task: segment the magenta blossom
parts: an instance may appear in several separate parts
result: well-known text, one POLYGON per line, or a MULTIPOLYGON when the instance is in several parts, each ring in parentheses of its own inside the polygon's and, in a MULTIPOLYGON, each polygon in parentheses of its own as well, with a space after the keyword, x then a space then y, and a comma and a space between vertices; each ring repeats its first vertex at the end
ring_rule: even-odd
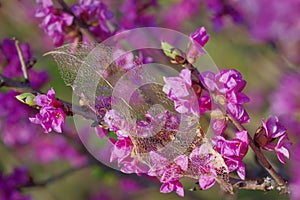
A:
POLYGON ((20 190, 20 187, 24 186, 29 185, 32 183, 28 169, 23 167, 18 167, 20 168, 15 168, 13 172, 11 174, 7 175, 3 175, 3 174, 0 170, 0 199, 3 200, 31 200, 32 198, 28 195, 23 195, 20 190))
POLYGON ((182 183, 177 180, 175 181, 174 181, 163 183, 160 189, 160 192, 163 193, 171 193, 169 192, 175 191, 179 196, 183 197, 184 195, 184 191, 182 183))
POLYGON ((47 93, 47 95, 41 94, 36 96, 34 100, 37 106, 41 106, 40 111, 35 117, 36 118, 29 118, 32 123, 39 124, 44 128, 46 134, 52 131, 52 129, 60 133, 62 132, 62 125, 64 124, 66 116, 62 108, 62 104, 55 98, 55 93, 52 87, 47 93))
POLYGON ((119 136, 117 141, 115 142, 110 159, 110 162, 112 162, 116 160, 118 160, 118 164, 120 165, 123 160, 130 156, 131 152, 133 148, 133 145, 131 139, 128 137, 119 136))
POLYGON ((267 141, 266 142, 262 147, 265 150, 271 151, 275 151, 280 162, 284 163, 286 162, 284 157, 289 158, 289 150, 291 146, 291 143, 288 137, 285 127, 281 125, 277 117, 275 116, 270 116, 268 120, 266 122, 263 118, 262 123, 263 127, 265 136, 267 141), (276 139, 277 140, 277 144, 275 144, 276 139))
POLYGON ((159 154, 155 152, 151 151, 149 155, 150 155, 150 159, 153 164, 152 168, 148 171, 148 175, 151 176, 155 176, 160 177, 160 182, 163 183, 160 189, 161 194, 162 193, 169 193, 173 191, 174 191, 180 196, 184 196, 184 193, 183 186, 179 181, 183 176, 185 171, 188 169, 188 158, 186 155, 182 155, 175 158, 173 163, 171 162, 166 158, 159 154))
POLYGON ((199 115, 199 104, 198 99, 192 87, 191 72, 191 71, 187 69, 183 69, 180 73, 179 77, 174 77, 164 78, 165 83, 166 83, 163 88, 163 91, 167 94, 169 99, 173 100, 175 104, 175 110, 180 113, 192 113, 195 115, 199 115))
POLYGON ((214 28, 214 29, 218 31, 222 29, 226 21, 225 22, 225 17, 229 16, 232 20, 234 22, 238 24, 242 23, 244 19, 243 18, 243 14, 237 3, 234 2, 236 1, 232 1, 212 0, 204 0, 204 2, 208 8, 208 9, 212 14, 212 18, 211 20, 213 24, 214 28))
POLYGON ((138 158, 130 156, 133 149, 133 144, 130 138, 126 136, 122 136, 117 134, 118 138, 118 140, 114 142, 114 145, 111 153, 110 162, 114 162, 116 159, 118 163, 119 168, 120 166, 123 173, 129 173, 127 174, 134 173, 139 174, 148 172, 147 171, 147 167, 140 162, 138 158))
POLYGON ((41 9, 40 7, 36 12, 35 16, 39 18, 43 18, 43 20, 40 26, 53 40, 54 44, 57 46, 59 46, 63 44, 65 36, 64 35, 64 31, 65 27, 71 26, 73 22, 74 18, 73 16, 67 13, 66 13, 59 9, 54 8, 52 0, 37 0, 37 3, 41 5, 41 9))
POLYGON ((196 17, 199 12, 201 3, 201 1, 197 0, 180 0, 173 4, 168 6, 165 11, 161 12, 163 15, 163 22, 164 26, 165 26, 172 29, 179 30, 186 21, 188 21, 194 17, 196 17))
POLYGON ((236 133, 236 138, 232 140, 227 140, 223 137, 221 136, 217 136, 212 139, 212 143, 214 144, 214 149, 221 154, 225 162, 225 163, 228 167, 229 172, 231 172, 237 170, 237 172, 241 179, 245 180, 245 172, 246 172, 244 163, 242 161, 248 150, 248 135, 246 131, 241 131, 236 133))
POLYGON ((289 134, 294 134, 292 135, 299 139, 298 135, 300 132, 300 119, 299 121, 300 105, 299 103, 300 99, 300 95, 299 91, 295 88, 300 88, 300 73, 295 71, 289 72, 283 74, 278 81, 278 85, 271 95, 269 101, 271 105, 271 112, 278 116, 282 124, 289 130, 289 134))
POLYGON ((205 27, 200 27, 200 28, 195 31, 195 32, 190 35, 191 40, 197 44, 203 47, 205 46, 208 41, 210 37, 207 33, 205 27))
POLYGON ((149 13, 149 9, 153 8, 156 9, 157 5, 157 0, 148 0, 144 1, 132 0, 126 0, 128 1, 124 1, 123 5, 121 6, 120 10, 123 15, 121 20, 121 24, 124 29, 129 29, 138 27, 143 26, 155 26, 156 24, 155 19, 155 15, 149 13))
POLYGON ((216 181, 217 175, 217 167, 216 167, 214 162, 216 158, 216 156, 212 154, 211 150, 210 145, 206 143, 207 144, 203 144, 199 147, 195 148, 189 156, 189 159, 191 164, 191 168, 194 169, 194 170, 196 174, 195 175, 199 176, 199 183, 200 187, 204 190, 208 189, 214 185, 216 181))
POLYGON ((79 167, 85 164, 88 158, 84 155, 78 152, 76 148, 69 143, 68 142, 66 138, 56 135, 47 136, 43 135, 43 137, 40 137, 33 141, 32 145, 31 145, 33 149, 33 156, 35 156, 36 160, 43 164, 47 164, 58 160, 65 160, 69 162, 73 167, 79 167))
POLYGON ((75 16, 79 18, 88 25, 89 29, 93 34, 94 35, 102 41, 103 40, 110 36, 112 33, 109 26, 108 22, 113 18, 113 14, 112 12, 108 10, 107 5, 102 2, 103 1, 95 0, 80 0, 78 4, 72 4, 71 9, 75 15, 75 16))
POLYGON ((199 29, 194 32, 195 33, 190 34, 190 38, 191 42, 186 56, 188 61, 191 63, 193 63, 203 55, 206 53, 204 49, 203 48, 206 44, 208 41, 210 36, 206 33, 206 31, 205 27, 200 27, 199 29))
POLYGON ((216 74, 209 72, 205 72, 201 73, 200 77, 199 77, 204 87, 208 89, 212 93, 214 94, 214 100, 219 104, 226 106, 226 110, 241 123, 248 123, 250 120, 249 116, 245 109, 244 110, 243 104, 249 102, 249 97, 245 95, 242 91, 245 88, 246 82, 238 71, 234 70, 221 70, 216 74))
POLYGON ((134 56, 132 52, 126 52, 120 49, 118 49, 113 52, 113 58, 117 65, 123 69, 127 71, 128 71, 133 68, 134 68, 134 56))

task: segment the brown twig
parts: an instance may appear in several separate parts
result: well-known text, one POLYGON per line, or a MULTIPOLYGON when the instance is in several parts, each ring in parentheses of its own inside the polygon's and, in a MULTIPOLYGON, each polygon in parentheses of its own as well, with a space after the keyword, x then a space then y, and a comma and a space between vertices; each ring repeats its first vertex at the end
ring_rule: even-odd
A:
MULTIPOLYGON (((267 192, 270 191, 276 191, 287 194, 288 193, 290 192, 286 190, 284 191, 283 191, 281 186, 273 179, 272 179, 269 177, 264 178, 255 180, 243 180, 230 177, 229 179, 229 183, 233 186, 234 189, 243 190, 258 190, 267 192)), ((199 186, 199 182, 197 182, 194 187, 190 189, 190 191, 194 191, 201 190, 201 189, 199 186)))
POLYGON ((274 180, 269 177, 264 178, 259 180, 242 180, 230 178, 230 182, 233 186, 236 189, 253 190, 270 191, 274 190, 278 191, 282 193, 289 193, 289 191, 283 191, 281 185, 277 185, 279 184, 274 180))
POLYGON ((75 168, 70 168, 62 172, 47 179, 43 181, 37 182, 32 181, 30 184, 22 186, 22 188, 39 187, 44 187, 49 185, 70 175, 75 173, 76 172, 86 168, 89 167, 93 166, 96 163, 88 163, 85 165, 83 165, 79 167, 75 168))
POLYGON ((19 45, 19 41, 17 39, 13 39, 15 40, 15 44, 17 51, 21 66, 22 72, 23 72, 23 76, 25 81, 25 83, 29 83, 28 72, 27 74, 27 69, 24 59, 24 57, 19 45))
POLYGON ((39 93, 31 87, 28 83, 21 82, 8 78, 1 74, 0 75, 0 87, 7 87, 15 91, 22 93, 27 93, 25 92, 32 93, 39 93))

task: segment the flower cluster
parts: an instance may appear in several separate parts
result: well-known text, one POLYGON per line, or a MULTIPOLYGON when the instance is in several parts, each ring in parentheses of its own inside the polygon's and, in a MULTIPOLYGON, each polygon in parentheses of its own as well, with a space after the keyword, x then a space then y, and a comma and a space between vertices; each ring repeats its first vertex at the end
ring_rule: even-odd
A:
POLYGON ((245 176, 246 172, 244 163, 242 161, 248 150, 248 135, 246 131, 241 131, 236 133, 236 138, 232 140, 227 140, 223 137, 221 136, 217 136, 212 139, 212 143, 214 144, 214 149, 221 154, 224 159, 225 162, 228 167, 229 172, 232 172, 236 170, 241 179, 245 180, 245 176))
POLYGON ((233 1, 229 1, 215 0, 205 0, 204 2, 206 5, 208 9, 212 14, 212 20, 211 18, 215 30, 219 30, 222 29, 223 25, 224 25, 225 17, 228 16, 232 19, 232 21, 238 24, 242 23, 243 21, 243 14, 238 4, 233 1))
POLYGON ((165 12, 161 12, 163 13, 163 22, 167 27, 177 30, 185 21, 189 20, 198 13, 200 9, 201 1, 195 0, 182 0, 174 4, 169 6, 165 12))
POLYGON ((288 129, 290 133, 297 137, 300 131, 300 123, 299 119, 300 107, 299 103, 300 99, 300 94, 295 88, 300 87, 300 73, 294 72, 287 72, 280 77, 278 87, 274 90, 270 96, 270 101, 271 112, 278 116, 283 125, 288 129))
MULTIPOLYGON (((213 96, 214 103, 221 105, 226 107, 226 111, 239 121, 241 124, 250 122, 249 116, 246 110, 244 109, 243 104, 248 102, 249 98, 242 92, 246 84, 246 81, 242 79, 242 75, 238 71, 234 70, 220 70, 216 75, 212 72, 204 72, 200 74, 200 79, 203 85, 213 96)), ((225 120, 220 116, 222 115, 217 114, 216 120, 212 122, 216 122, 219 125, 213 125, 215 133, 220 135, 224 130, 225 124, 225 120)), ((214 113, 220 113, 218 106, 212 106, 212 108, 216 108, 214 113)))
POLYGON ((122 28, 127 29, 146 26, 155 26, 155 16, 151 14, 148 13, 148 9, 157 7, 157 0, 148 0, 144 1, 132 0, 127 0, 128 1, 125 1, 120 10, 122 12, 123 16, 122 16, 120 24, 121 24, 122 28))
POLYGON ((41 5, 41 8, 36 11, 36 15, 35 16, 39 18, 43 18, 43 20, 40 26, 53 40, 54 44, 57 46, 59 46, 63 44, 65 37, 65 30, 70 26, 73 24, 74 17, 71 15, 62 11, 61 9, 58 9, 54 7, 52 0, 37 0, 37 3, 41 5))
POLYGON ((191 71, 187 69, 183 69, 180 73, 179 77, 172 77, 164 78, 165 83, 166 83, 163 88, 163 91, 167 94, 169 99, 173 100, 175 104, 175 110, 180 113, 192 113, 195 115, 199 115, 200 110, 197 96, 192 88, 191 71))
POLYGON ((262 123, 262 125, 263 129, 259 132, 257 132, 255 139, 255 140, 260 147, 265 150, 271 151, 275 151, 280 162, 285 163, 286 161, 284 157, 289 158, 289 150, 291 146, 291 142, 289 140, 285 127, 281 125, 277 117, 275 116, 270 116, 268 120, 266 122, 263 118, 262 123))
POLYGON ((118 111, 114 110, 111 110, 106 113, 104 120, 108 126, 109 126, 111 131, 115 131, 115 132, 117 136, 117 140, 110 138, 110 142, 113 144, 113 148, 111 153, 110 162, 114 162, 116 160, 118 161, 118 165, 121 166, 121 171, 125 173, 145 173, 145 171, 144 166, 141 165, 138 159, 139 158, 133 158, 131 157, 131 153, 134 147, 130 137, 129 136, 129 131, 133 131, 134 127, 126 121, 118 111))
MULTIPOLYGON (((36 139, 32 141, 31 146, 32 153, 30 156, 34 157, 36 161, 37 161, 42 164, 47 164, 56 161, 65 161, 69 163, 73 167, 79 167, 83 165, 87 162, 87 157, 81 153, 67 141, 67 139, 61 136, 55 135, 46 135, 42 134, 42 136, 36 138, 36 139)), ((75 137, 74 133, 69 137, 75 137)))
POLYGON ((148 172, 147 174, 150 176, 155 176, 160 178, 160 182, 163 183, 160 189, 160 192, 165 193, 169 193, 173 191, 177 191, 175 192, 180 196, 184 196, 184 192, 182 183, 178 181, 184 176, 185 171, 187 171, 188 167, 188 157, 185 155, 179 156, 174 159, 174 162, 169 162, 169 160, 155 152, 151 151, 153 152, 150 152, 150 156, 151 162, 155 163, 154 164, 148 172))
POLYGON ((109 11, 107 7, 103 2, 95 0, 88 1, 82 0, 80 0, 78 4, 74 4, 70 7, 75 16, 82 20, 89 28, 89 29, 93 34, 94 36, 103 40, 109 36, 112 32, 109 27, 107 22, 113 18, 113 12, 109 11))
POLYGON ((14 199, 23 200, 29 200, 33 199, 30 196, 22 194, 19 189, 20 187, 28 185, 31 183, 31 179, 29 173, 27 169, 23 167, 18 167, 20 168, 15 168, 13 172, 11 174, 4 176, 1 171, 0 174, 0 199, 3 200, 16 200, 14 199))
POLYGON ((204 91, 199 99, 200 94, 195 91, 192 83, 190 70, 185 69, 180 72, 180 77, 173 77, 165 78, 166 83, 163 90, 168 96, 168 98, 174 101, 175 105, 175 110, 180 113, 192 113, 197 115, 213 108, 212 113, 217 116, 213 121, 213 127, 216 134, 218 135, 222 134, 226 127, 225 121, 221 111, 217 105, 213 107, 212 103, 219 104, 226 107, 227 112, 237 119, 241 123, 248 123, 250 119, 248 114, 242 105, 250 100, 242 91, 246 85, 246 81, 242 79, 242 75, 236 70, 221 70, 219 73, 215 74, 211 72, 204 72, 200 74, 200 80, 204 87, 209 91, 212 96, 210 96, 204 91), (212 97, 215 102, 210 102, 212 97))
POLYGON ((62 132, 62 126, 64 123, 66 116, 62 108, 62 103, 55 98, 55 93, 52 87, 47 93, 46 95, 42 94, 37 95, 34 100, 37 106, 40 106, 40 110, 38 114, 33 118, 29 118, 32 123, 39 124, 42 126, 45 131, 45 133, 48 133, 52 131, 52 129, 60 133, 62 132))
MULTIPOLYGON (((21 153, 23 158, 25 151, 27 156, 32 151, 34 155, 30 155, 34 160, 43 163, 47 163, 63 158, 71 162, 72 166, 78 166, 83 164, 86 158, 81 154, 79 154, 75 148, 67 142, 65 138, 55 136, 49 137, 37 133, 43 132, 41 128, 37 127, 28 120, 28 116, 35 113, 35 109, 32 108, 19 102, 15 97, 19 93, 12 91, 8 91, 8 92, 0 94, 0 116, 1 120, 0 121, 1 132, 0 136, 5 145, 15 148, 21 153), (25 112, 28 115, 24 115, 25 112), (27 151, 29 148, 31 151, 27 151)), ((4 39, 1 45, 0 52, 1 63, 3 71, 1 72, 8 77, 18 77, 22 76, 21 64, 20 63, 16 47, 13 40, 4 39)), ((23 55, 25 64, 28 68, 28 73, 32 87, 38 89, 48 81, 48 75, 46 71, 38 71, 32 67, 34 60, 30 48, 29 44, 20 43, 20 48, 23 55)))
MULTIPOLYGON (((77 30, 79 29, 74 21, 74 17, 70 14, 65 12, 63 9, 55 8, 53 4, 52 0, 37 0, 37 2, 42 7, 38 9, 35 16, 39 18, 44 18, 40 26, 53 40, 53 41, 56 46, 61 46, 66 39, 70 39, 72 42, 77 40, 81 40, 82 34, 77 30)), ((106 5, 100 1, 93 0, 91 1, 86 1, 80 0, 79 4, 73 4, 70 8, 74 15, 88 26, 90 31, 97 37, 98 37, 102 40, 108 37, 112 33, 107 24, 107 21, 113 17, 112 13, 108 10, 106 5)))
POLYGON ((231 141, 228 141, 221 137, 215 139, 216 145, 216 149, 220 154, 217 153, 209 143, 205 143, 195 148, 187 155, 183 154, 172 158, 168 155, 164 155, 159 151, 158 146, 164 144, 164 141, 169 142, 172 140, 170 136, 179 130, 180 119, 174 115, 172 115, 167 111, 161 114, 155 115, 148 113, 145 115, 146 121, 140 121, 135 125, 131 124, 123 118, 121 114, 115 110, 109 110, 106 114, 104 119, 110 130, 116 133, 117 139, 109 139, 113 145, 110 161, 112 162, 116 160, 124 173, 145 173, 150 176, 158 177, 162 185, 160 189, 161 193, 168 193, 174 191, 180 196, 184 196, 184 191, 183 186, 180 180, 185 177, 193 177, 199 180, 200 188, 207 189, 214 185, 217 179, 222 173, 225 177, 229 172, 236 170, 240 167, 239 173, 245 176, 242 160, 247 151, 247 133, 237 133, 237 138, 231 141), (143 153, 147 153, 149 157, 146 162, 148 164, 142 164, 143 153), (220 149, 220 145, 228 148, 226 149, 220 149), (157 131, 158 127, 162 131, 157 131))

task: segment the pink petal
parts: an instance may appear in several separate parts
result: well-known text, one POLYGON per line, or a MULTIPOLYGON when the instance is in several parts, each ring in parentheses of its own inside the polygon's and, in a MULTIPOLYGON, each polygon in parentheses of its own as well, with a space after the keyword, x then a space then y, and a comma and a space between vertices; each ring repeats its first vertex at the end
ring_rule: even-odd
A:
POLYGON ((160 189, 160 192, 163 193, 169 193, 173 191, 174 189, 174 185, 168 182, 169 183, 163 183, 160 189))
POLYGON ((277 156, 280 162, 284 164, 286 163, 285 157, 288 158, 289 158, 289 152, 287 148, 283 147, 282 147, 278 149, 276 149, 277 156))
POLYGON ((176 157, 174 160, 175 163, 180 166, 181 169, 185 171, 188 169, 188 156, 184 155, 183 155, 176 157))
POLYGON ((179 196, 184 197, 184 191, 183 186, 181 182, 177 181, 175 184, 175 188, 176 192, 179 196))
POLYGON ((204 190, 208 189, 214 185, 215 183, 215 178, 210 176, 201 176, 199 180, 199 186, 204 190))
POLYGON ((242 180, 246 180, 245 179, 246 172, 244 163, 240 162, 240 165, 237 169, 237 173, 242 180))

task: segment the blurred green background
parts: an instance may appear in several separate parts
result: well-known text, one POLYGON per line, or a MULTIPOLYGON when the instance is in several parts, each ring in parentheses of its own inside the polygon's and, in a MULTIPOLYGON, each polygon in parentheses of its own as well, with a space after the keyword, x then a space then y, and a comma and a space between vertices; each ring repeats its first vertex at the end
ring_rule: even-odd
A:
MULTIPOLYGON (((281 56, 277 54, 276 49, 271 44, 261 44, 252 40, 242 26, 235 26, 220 32, 213 32, 211 24, 208 19, 207 14, 203 11, 203 15, 186 22, 182 28, 181 32, 188 34, 194 31, 201 26, 206 26, 211 38, 206 47, 207 51, 219 68, 234 68, 240 71, 248 83, 246 89, 250 96, 252 91, 261 91, 265 96, 265 102, 260 110, 251 109, 251 104, 248 110, 251 118, 251 123, 246 126, 253 134, 258 127, 261 118, 267 118, 270 114, 268 108, 268 96, 274 87, 276 87, 278 78, 283 70, 285 70, 285 61, 281 56)), ((128 175, 122 174, 118 171, 108 173, 102 170, 100 162, 98 167, 89 167, 76 172, 44 187, 36 188, 30 188, 23 190, 33 195, 34 199, 53 200, 67 199, 78 200, 87 199, 91 194, 102 193, 110 197, 109 198, 101 197, 103 199, 131 199, 156 200, 181 199, 175 193, 169 194, 160 194, 159 189, 160 185, 154 182, 150 185, 136 192, 127 192, 121 189, 119 184, 120 176, 126 179, 135 175, 128 175)), ((50 83, 44 87, 44 91, 51 87, 55 88, 57 96, 62 99, 70 101, 72 93, 70 88, 65 86, 59 74, 56 64, 53 59, 49 56, 44 57, 43 54, 54 48, 49 37, 38 27, 40 20, 34 17, 36 6, 35 1, 26 0, 22 1, 13 0, 9 1, 1 1, 0 14, 0 41, 4 38, 16 38, 22 42, 26 42, 30 44, 32 49, 33 55, 37 60, 35 67, 39 69, 44 69, 48 71, 51 77, 50 83)), ((8 149, 1 144, 0 149, 1 165, 6 172, 10 171, 13 166, 24 165, 28 166, 34 177, 38 180, 43 180, 51 176, 59 173, 71 167, 63 162, 56 162, 50 165, 39 165, 29 162, 23 157, 17 157, 14 153, 14 149, 8 149)), ((247 191, 239 190, 235 196, 224 195, 216 184, 213 188, 206 191, 201 191, 191 192, 186 190, 186 195, 183 199, 213 200, 216 199, 235 199, 244 200, 261 199, 272 200, 289 199, 284 195, 279 195, 275 192, 247 191)), ((252 150, 245 160, 249 171, 254 164, 252 150)), ((186 180, 185 188, 193 188, 193 182, 186 180)), ((167 6, 170 1, 158 1, 161 6, 167 6)), ((270 159, 275 162, 276 159, 274 154, 270 154, 270 159)), ((72 123, 71 118, 68 122, 72 123)), ((66 1, 70 3, 75 1, 66 1)))

